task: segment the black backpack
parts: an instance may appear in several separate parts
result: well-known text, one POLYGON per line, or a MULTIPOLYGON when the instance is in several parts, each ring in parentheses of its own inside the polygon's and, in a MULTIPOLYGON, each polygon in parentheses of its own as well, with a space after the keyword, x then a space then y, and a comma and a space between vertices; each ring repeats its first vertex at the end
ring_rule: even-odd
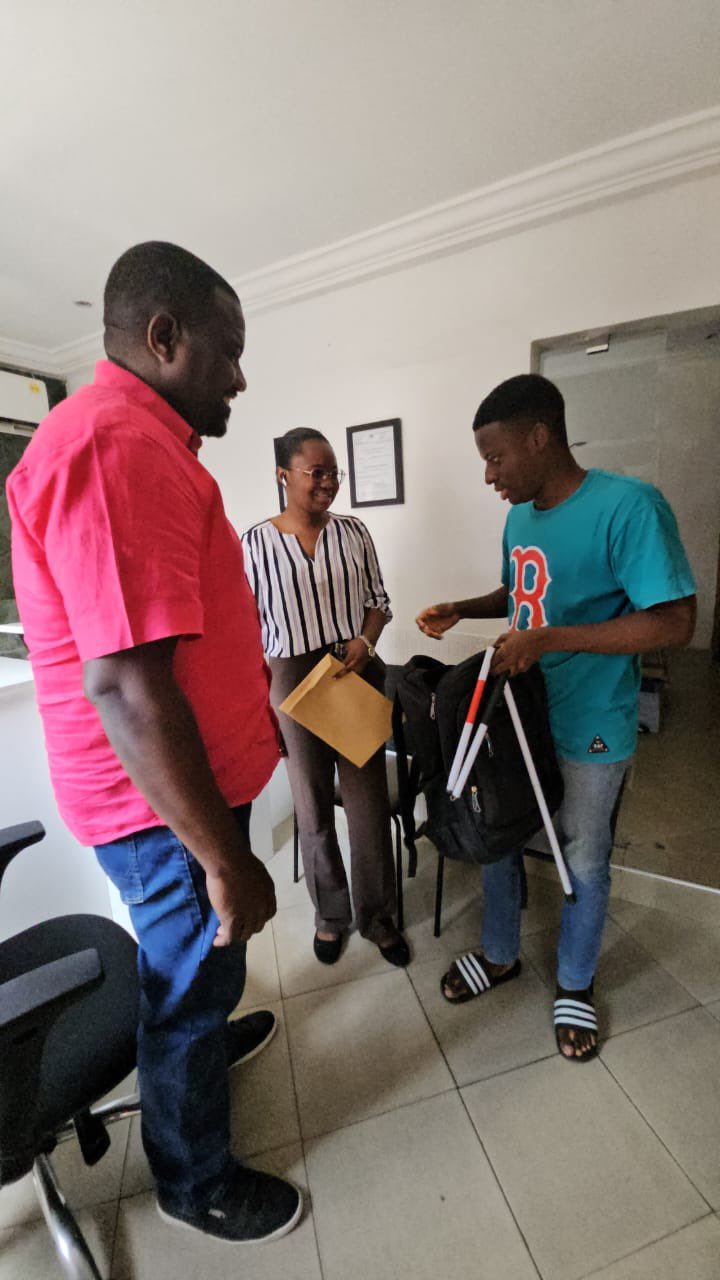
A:
MULTIPOLYGON (((428 810, 426 833, 443 855, 475 863, 491 863, 520 848, 544 825, 505 700, 500 696, 491 715, 487 737, 480 748, 461 796, 454 802, 446 792, 447 781, 483 658, 482 652, 453 667, 426 656, 415 656, 404 666, 395 694, 403 712, 428 810)), ((558 809, 563 795, 563 784, 550 731, 545 686, 540 668, 535 666, 526 673, 512 677, 511 686, 550 814, 558 809)), ((497 677, 489 676, 476 721, 479 726, 491 697, 497 677)))

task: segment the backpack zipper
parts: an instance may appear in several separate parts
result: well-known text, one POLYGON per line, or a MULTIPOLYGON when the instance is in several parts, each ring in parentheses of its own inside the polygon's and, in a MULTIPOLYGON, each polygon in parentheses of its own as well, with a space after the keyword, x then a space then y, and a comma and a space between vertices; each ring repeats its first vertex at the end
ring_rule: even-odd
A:
POLYGON ((436 694, 434 691, 431 695, 430 712, 430 716, 431 720, 436 720, 436 694))
POLYGON ((481 806, 478 797, 478 790, 477 786, 473 785, 471 787, 471 806, 474 812, 478 814, 482 813, 481 806))
POLYGON ((494 752, 492 746, 491 740, 488 734, 485 741, 486 741, 488 756, 492 758, 494 756, 494 752))

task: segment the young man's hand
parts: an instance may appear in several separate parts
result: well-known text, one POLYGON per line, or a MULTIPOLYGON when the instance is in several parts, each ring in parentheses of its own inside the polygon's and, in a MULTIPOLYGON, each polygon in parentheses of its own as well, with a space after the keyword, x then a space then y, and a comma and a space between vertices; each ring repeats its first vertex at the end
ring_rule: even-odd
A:
POLYGON ((218 917, 219 925, 213 945, 219 947, 239 942, 247 942, 253 934, 260 932, 264 926, 277 912, 274 884, 263 863, 253 853, 243 855, 241 864, 217 875, 206 874, 208 894, 212 906, 218 917))
POLYGON ((432 638, 440 639, 446 631, 455 626, 460 619, 460 615, 455 609, 454 605, 450 603, 441 603, 424 609, 416 618, 416 623, 421 632, 432 638))
POLYGON ((492 673, 496 675, 505 674, 512 676, 526 671, 537 662, 542 653, 546 651, 545 638, 546 627, 526 630, 511 630, 504 633, 494 641, 495 652, 491 666, 492 673))

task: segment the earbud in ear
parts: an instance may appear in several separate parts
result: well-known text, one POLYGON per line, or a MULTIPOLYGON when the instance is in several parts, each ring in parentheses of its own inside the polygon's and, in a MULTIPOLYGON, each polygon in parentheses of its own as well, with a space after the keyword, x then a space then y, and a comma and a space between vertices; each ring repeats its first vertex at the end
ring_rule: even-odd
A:
POLYGON ((287 484, 287 480, 285 476, 281 476, 280 481, 280 483, 284 486, 288 485, 287 484))

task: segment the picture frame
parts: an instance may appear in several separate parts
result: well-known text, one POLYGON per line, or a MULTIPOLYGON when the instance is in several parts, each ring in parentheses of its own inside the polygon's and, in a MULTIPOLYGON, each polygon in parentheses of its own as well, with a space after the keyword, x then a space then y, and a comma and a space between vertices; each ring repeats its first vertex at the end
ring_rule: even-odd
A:
POLYGON ((392 418, 346 428, 349 479, 352 508, 403 504, 405 500, 402 449, 401 418, 392 418))

